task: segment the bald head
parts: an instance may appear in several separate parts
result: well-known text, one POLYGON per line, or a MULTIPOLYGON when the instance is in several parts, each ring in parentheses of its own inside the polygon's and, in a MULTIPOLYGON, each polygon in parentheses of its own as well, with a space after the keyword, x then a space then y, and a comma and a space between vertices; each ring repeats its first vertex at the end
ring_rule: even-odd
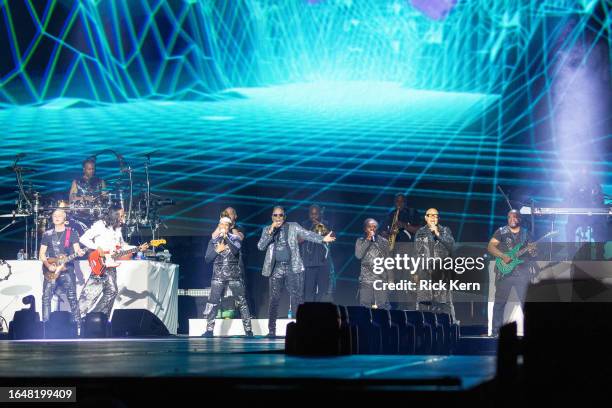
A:
POLYGON ((520 222, 521 218, 519 211, 515 209, 511 210, 507 213, 507 218, 508 226, 511 228, 516 228, 520 226, 520 222))
POLYGON ((368 234, 375 235, 379 225, 377 221, 375 219, 371 218, 367 218, 364 222, 363 224, 363 228, 367 238, 368 234))

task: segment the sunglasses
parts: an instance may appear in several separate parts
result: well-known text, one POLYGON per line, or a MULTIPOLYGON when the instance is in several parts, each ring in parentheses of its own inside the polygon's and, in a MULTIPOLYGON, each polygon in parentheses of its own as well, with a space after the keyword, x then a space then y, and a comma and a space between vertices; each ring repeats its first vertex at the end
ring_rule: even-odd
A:
POLYGON ((439 215, 437 214, 426 214, 426 216, 430 217, 434 217, 439 218, 439 215))
POLYGON ((273 217, 284 217, 284 213, 279 213, 281 214, 272 214, 273 217))

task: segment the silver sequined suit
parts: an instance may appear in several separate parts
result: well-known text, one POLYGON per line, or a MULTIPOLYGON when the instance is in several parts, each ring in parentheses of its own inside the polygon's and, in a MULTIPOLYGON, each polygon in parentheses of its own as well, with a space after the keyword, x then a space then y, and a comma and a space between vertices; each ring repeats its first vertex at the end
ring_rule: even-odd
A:
POLYGON ((262 270, 262 275, 270 277, 269 329, 271 333, 275 333, 278 306, 283 289, 286 285, 290 295, 292 313, 295 318, 298 305, 303 302, 304 290, 304 267, 302 259, 300 255, 298 237, 304 240, 319 243, 323 243, 323 237, 316 233, 305 229, 295 222, 286 222, 287 227, 286 243, 290 251, 290 261, 286 263, 281 263, 275 262, 274 243, 274 234, 270 234, 268 226, 264 227, 261 237, 258 243, 258 250, 267 252, 265 258, 262 270))
POLYGON ((245 288, 240 261, 241 241, 238 235, 229 234, 225 241, 228 247, 223 252, 219 253, 215 252, 215 247, 223 239, 220 237, 209 240, 205 257, 205 261, 209 263, 213 262, 213 274, 211 282, 211 290, 204 314, 207 319, 207 331, 213 331, 214 329, 216 315, 225 289, 229 287, 234 297, 240 312, 245 332, 251 332, 251 317, 245 295, 245 288))
POLYGON ((357 240, 355 246, 355 256, 361 260, 359 283, 359 302, 361 306, 371 307, 375 304, 378 308, 389 309, 390 305, 386 291, 374 290, 373 284, 377 280, 381 280, 386 283, 388 278, 386 270, 379 274, 374 274, 374 258, 386 258, 389 254, 389 244, 387 240, 380 235, 376 235, 373 242, 362 237, 357 240))
MULTIPOLYGON (((451 255, 455 241, 450 228, 438 225, 440 236, 436 238, 427 225, 417 231, 415 235, 415 252, 417 256, 423 256, 427 258, 445 258, 451 255)), ((417 292, 417 309, 427 309, 437 312, 450 313, 454 320, 455 316, 451 290, 423 290, 419 289, 417 292)), ((433 269, 421 268, 418 272, 418 276, 419 280, 427 280, 449 282, 452 272, 440 269, 433 269)))

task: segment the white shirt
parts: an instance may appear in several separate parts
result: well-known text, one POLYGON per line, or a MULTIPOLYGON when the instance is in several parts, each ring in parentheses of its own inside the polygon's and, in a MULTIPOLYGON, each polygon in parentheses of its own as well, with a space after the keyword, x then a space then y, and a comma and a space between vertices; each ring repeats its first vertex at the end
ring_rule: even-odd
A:
POLYGON ((114 229, 111 227, 106 227, 103 221, 99 220, 94 223, 91 228, 84 233, 80 238, 81 243, 88 248, 94 250, 101 247, 105 251, 115 251, 118 247, 123 250, 136 247, 127 244, 123 238, 120 227, 114 229))

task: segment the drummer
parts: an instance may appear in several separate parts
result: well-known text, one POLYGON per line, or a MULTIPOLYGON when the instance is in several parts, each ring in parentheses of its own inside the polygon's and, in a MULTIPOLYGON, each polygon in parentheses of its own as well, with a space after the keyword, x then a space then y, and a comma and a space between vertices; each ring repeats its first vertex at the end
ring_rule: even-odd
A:
POLYGON ((84 160, 82 166, 82 174, 81 178, 73 180, 72 183, 69 194, 69 200, 70 204, 77 202, 79 202, 85 205, 90 205, 100 197, 104 188, 106 187, 105 181, 95 176, 96 166, 94 158, 89 158, 84 160))

